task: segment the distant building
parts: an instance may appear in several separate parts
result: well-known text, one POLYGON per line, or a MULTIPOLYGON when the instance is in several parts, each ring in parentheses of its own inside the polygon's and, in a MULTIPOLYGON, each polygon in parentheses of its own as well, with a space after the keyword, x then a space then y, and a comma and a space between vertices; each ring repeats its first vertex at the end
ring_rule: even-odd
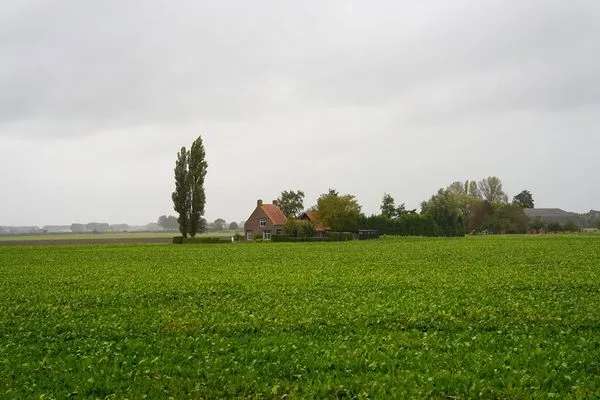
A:
POLYGON ((590 228, 595 227, 600 220, 600 212, 593 210, 587 213, 583 214, 565 211, 558 208, 537 208, 529 209, 525 208, 524 212, 532 221, 537 220, 541 221, 546 224, 556 223, 559 224, 564 225, 571 222, 581 228, 590 228))
POLYGON ((113 224, 109 226, 110 231, 113 232, 127 232, 131 229, 130 228, 128 224, 113 224))
POLYGON ((71 233, 71 226, 69 225, 46 225, 41 229, 46 233, 71 233))
POLYGON ((272 204, 263 204, 263 200, 257 200, 257 206, 245 223, 244 228, 246 239, 250 240, 254 238, 262 238, 266 240, 270 240, 272 235, 282 234, 283 226, 287 222, 287 218, 283 212, 279 207, 274 199, 272 204))
POLYGON ((0 232, 4 234, 38 234, 43 233, 42 229, 41 229, 37 226, 6 226, 1 229, 0 228, 0 232))
POLYGON ((331 229, 321 221, 318 211, 311 210, 304 212, 300 215, 298 219, 307 221, 311 222, 315 229, 316 236, 320 236, 321 237, 323 236, 331 229))

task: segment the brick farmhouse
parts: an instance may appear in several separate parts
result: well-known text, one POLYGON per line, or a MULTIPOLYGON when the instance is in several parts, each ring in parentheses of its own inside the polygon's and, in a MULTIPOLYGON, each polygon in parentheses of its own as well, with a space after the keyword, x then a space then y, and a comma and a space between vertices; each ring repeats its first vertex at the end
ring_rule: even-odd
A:
POLYGON ((287 218, 280 208, 279 208, 275 199, 272 204, 264 204, 262 200, 258 200, 256 208, 244 224, 245 235, 247 240, 251 240, 255 238, 262 238, 270 241, 272 235, 277 235, 283 233, 283 226, 287 222, 287 218))
MULTIPOLYGON (((273 200, 272 204, 265 204, 262 200, 258 200, 255 209, 247 220, 244 225, 245 239, 250 240, 259 238, 270 240, 272 235, 279 235, 283 233, 284 226, 288 219, 279 206, 277 200, 273 200)), ((309 210, 299 215, 298 220, 308 221, 314 226, 316 236, 323 237, 330 228, 321 222, 317 211, 309 210)))

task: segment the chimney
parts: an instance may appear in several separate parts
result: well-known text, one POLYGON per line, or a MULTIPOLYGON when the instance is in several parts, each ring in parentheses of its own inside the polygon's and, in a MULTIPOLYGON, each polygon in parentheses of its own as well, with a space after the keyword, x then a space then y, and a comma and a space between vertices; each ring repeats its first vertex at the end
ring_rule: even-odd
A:
POLYGON ((278 206, 278 201, 279 200, 275 199, 273 201, 272 199, 272 204, 276 206, 278 206))
POLYGON ((258 199, 257 202, 257 207, 259 207, 263 205, 263 201, 260 199, 258 199))

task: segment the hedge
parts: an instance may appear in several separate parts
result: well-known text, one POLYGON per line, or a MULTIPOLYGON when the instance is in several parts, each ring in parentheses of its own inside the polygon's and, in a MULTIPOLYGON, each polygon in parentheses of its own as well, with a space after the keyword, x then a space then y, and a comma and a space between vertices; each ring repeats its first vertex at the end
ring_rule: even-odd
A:
POLYGON ((354 234, 350 232, 327 232, 326 237, 298 236, 276 235, 272 236, 271 241, 276 242, 322 242, 345 241, 349 241, 354 240, 354 234))
POLYGON ((178 237, 173 237, 173 244, 212 244, 227 243, 231 243, 231 237, 206 237, 184 238, 180 236, 176 236, 178 237))
POLYGON ((326 239, 328 238, 322 237, 316 237, 296 236, 278 235, 274 235, 271 237, 271 241, 276 242, 320 242, 328 240, 326 239))
POLYGON ((349 241, 354 240, 354 234, 351 232, 328 232, 326 233, 327 241, 349 241))

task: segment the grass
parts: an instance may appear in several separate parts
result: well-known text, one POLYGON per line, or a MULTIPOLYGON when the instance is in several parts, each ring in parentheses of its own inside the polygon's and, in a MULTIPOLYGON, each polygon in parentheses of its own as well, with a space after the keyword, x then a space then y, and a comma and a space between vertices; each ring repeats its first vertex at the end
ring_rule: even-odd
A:
POLYGON ((165 398, 425 398, 596 398, 600 396, 600 238, 596 235, 384 239, 376 241, 333 243, 270 243, 184 246, 168 245, 7 246, 0 248, 0 398, 165 398))

